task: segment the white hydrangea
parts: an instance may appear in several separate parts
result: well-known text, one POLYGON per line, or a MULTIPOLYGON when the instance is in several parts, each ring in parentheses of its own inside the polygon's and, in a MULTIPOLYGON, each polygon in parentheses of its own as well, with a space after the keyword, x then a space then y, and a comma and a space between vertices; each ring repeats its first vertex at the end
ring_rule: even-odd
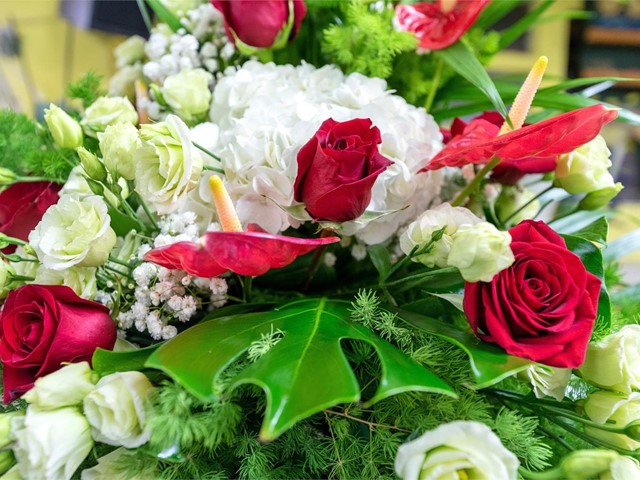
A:
POLYGON ((346 76, 337 68, 329 65, 318 69, 308 64, 299 66, 266 64, 250 61, 233 73, 219 80, 215 90, 209 118, 220 127, 220 133, 215 153, 222 158, 228 187, 243 224, 256 223, 266 230, 275 233, 300 223, 281 209, 293 205, 293 186, 297 172, 297 152, 314 134, 323 121, 329 118, 341 121, 357 118, 370 118, 382 133, 381 153, 395 162, 375 181, 369 211, 397 211, 364 225, 354 222, 344 224, 345 234, 355 236, 366 244, 380 243, 392 237, 398 229, 438 200, 442 178, 441 172, 417 173, 442 146, 441 137, 437 124, 424 110, 410 105, 404 99, 389 92, 385 81, 356 73, 346 76))

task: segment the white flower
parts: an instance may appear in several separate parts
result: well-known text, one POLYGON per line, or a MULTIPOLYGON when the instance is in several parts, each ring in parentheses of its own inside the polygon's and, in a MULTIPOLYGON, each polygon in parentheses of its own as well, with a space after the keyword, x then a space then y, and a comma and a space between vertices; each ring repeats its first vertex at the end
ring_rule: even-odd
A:
POLYGON ((517 480, 519 462, 515 455, 506 449, 495 434, 486 425, 476 422, 458 421, 441 425, 410 442, 401 445, 398 450, 395 463, 395 470, 398 476, 404 480, 443 480, 461 478, 471 478, 501 480, 517 480))
POLYGON ((36 379, 34 387, 27 391, 22 398, 30 404, 42 410, 51 410, 63 407, 75 406, 81 404, 85 396, 95 388, 95 384, 97 377, 92 371, 88 362, 82 362, 69 364, 50 374, 36 379))
POLYGON ((61 196, 72 194, 78 196, 92 195, 93 194, 88 183, 87 182, 85 177, 84 170, 81 165, 76 165, 72 170, 67 180, 58 194, 61 196))
POLYGON ((98 441, 112 445, 134 448, 146 443, 150 436, 150 431, 147 427, 144 403, 147 396, 153 387, 145 375, 136 371, 112 373, 100 379, 95 389, 84 398, 84 412, 92 428, 93 437, 98 441))
POLYGON ((618 332, 610 335, 595 343, 589 344, 584 362, 579 371, 582 377, 587 381, 599 387, 617 391, 628 394, 634 389, 640 389, 640 325, 626 325, 618 332))
POLYGON ((600 475, 599 480, 627 480, 640 478, 640 463, 632 457, 621 455, 611 463, 609 472, 600 475))
POLYGON ((208 111, 212 97, 209 85, 213 78, 212 74, 202 69, 199 68, 190 70, 184 70, 165 79, 161 92, 164 99, 172 110, 175 113, 188 123, 192 122, 202 116, 208 111))
POLYGON ((105 262, 116 241, 116 236, 110 225, 110 218, 107 212, 107 207, 101 196, 88 196, 81 198, 70 195, 64 195, 58 202, 47 210, 39 223, 29 236, 29 243, 36 252, 39 259, 46 268, 60 270, 74 266, 93 267, 99 266, 105 262))
POLYGON ((448 265, 457 267, 466 282, 490 282, 495 274, 511 266, 515 259, 513 253, 510 248, 511 236, 508 232, 498 230, 495 226, 487 222, 482 222, 472 225, 461 225, 453 236, 453 241, 447 261, 448 265))
POLYGON ((28 406, 25 416, 17 416, 12 419, 12 429, 16 442, 13 447, 14 453, 18 462, 18 468, 21 475, 26 479, 68 480, 90 452, 93 446, 89 425, 87 421, 77 408, 69 407, 48 411, 40 410, 33 406, 28 406))
POLYGON ((326 66, 319 69, 307 64, 299 66, 266 64, 248 61, 234 73, 220 79, 215 87, 209 118, 220 127, 220 138, 215 153, 222 158, 226 182, 243 224, 255 223, 273 234, 300 223, 281 209, 293 205, 293 186, 297 173, 297 152, 315 133, 323 121, 329 118, 339 121, 368 117, 380 129, 382 140, 379 151, 394 163, 376 179, 368 209, 375 211, 395 211, 367 224, 347 221, 343 226, 345 235, 353 235, 367 244, 383 242, 397 233, 398 229, 439 198, 442 172, 417 173, 441 147, 441 136, 435 122, 424 110, 411 106, 403 99, 386 90, 384 80, 368 78, 359 74, 344 75, 335 66, 326 66))
POLYGON ((128 65, 121 68, 113 75, 109 81, 109 89, 108 87, 109 96, 116 97, 120 97, 135 98, 135 81, 143 77, 143 66, 139 63, 134 65, 128 65))
POLYGON ((408 255, 417 245, 418 251, 430 242, 433 234, 444 227, 446 227, 440 240, 430 247, 429 251, 413 257, 412 261, 422 263, 428 267, 446 267, 454 236, 461 225, 474 225, 482 221, 465 207, 454 207, 446 203, 426 211, 410 224, 407 229, 400 237, 400 246, 403 252, 408 255))
MULTIPOLYGON (((625 427, 630 423, 640 419, 640 393, 634 392, 625 397, 625 396, 612 392, 604 391, 596 391, 588 396, 584 404, 584 410, 588 417, 595 422, 601 424, 607 423, 611 426, 620 427, 625 427)), ((607 432, 597 428, 585 426, 585 432, 592 437, 609 443, 623 449, 634 450, 640 448, 640 442, 623 434, 607 432)))
POLYGON ((75 148, 82 144, 83 140, 83 135, 81 125, 63 110, 54 104, 50 104, 49 108, 44 110, 44 119, 57 145, 63 148, 75 148))
POLYGON ((571 377, 572 371, 571 369, 551 367, 544 365, 534 365, 530 366, 519 375, 529 380, 533 388, 536 398, 542 398, 546 395, 550 396, 560 401, 564 398, 567 385, 571 377))
POLYGON ((141 472, 133 476, 126 470, 126 466, 131 460, 127 457, 135 457, 136 453, 121 447, 98 459, 98 464, 91 468, 83 470, 81 474, 81 480, 151 480, 156 477, 150 473, 141 472))
POLYGON ((572 194, 583 193, 588 193, 614 186, 615 182, 608 170, 612 164, 609 158, 611 154, 603 137, 599 134, 593 140, 571 152, 558 157, 555 174, 556 178, 556 184, 572 194))
POLYGON ((37 269, 33 283, 45 285, 62 285, 70 287, 79 296, 86 299, 92 299, 96 296, 97 289, 96 268, 92 267, 70 267, 63 270, 55 270, 47 268, 42 264, 37 269))
POLYGON ((97 137, 97 132, 103 132, 107 126, 119 123, 130 123, 135 125, 138 121, 138 116, 136 110, 128 99, 124 97, 99 97, 95 102, 86 109, 81 123, 86 134, 93 137, 97 137))
POLYGON ((144 59, 144 50, 146 42, 144 38, 137 35, 135 35, 128 38, 114 49, 114 53, 116 58, 116 66, 120 68, 133 64, 144 59))
POLYGON ((185 202, 187 193, 197 187, 202 170, 202 158, 190 141, 188 128, 176 115, 168 115, 166 122, 141 126, 140 132, 143 142, 142 146, 135 152, 136 174, 136 189, 144 199, 151 203, 160 214, 164 215, 176 210, 185 202))
POLYGON ((103 133, 98 133, 100 151, 102 152, 104 165, 111 174, 116 174, 128 180, 133 180, 135 175, 134 153, 140 144, 137 127, 129 123, 119 123, 117 124, 108 126, 103 133))

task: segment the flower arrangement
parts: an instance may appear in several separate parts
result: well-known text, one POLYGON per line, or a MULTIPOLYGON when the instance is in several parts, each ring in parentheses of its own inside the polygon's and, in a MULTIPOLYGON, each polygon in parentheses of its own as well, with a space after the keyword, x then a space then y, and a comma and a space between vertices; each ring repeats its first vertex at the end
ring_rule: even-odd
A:
POLYGON ((631 238, 606 246, 608 205, 622 188, 608 172, 612 162, 600 128, 615 119, 639 123, 635 115, 565 91, 599 80, 575 80, 540 89, 547 59, 539 59, 521 85, 492 79, 483 66, 531 25, 543 20, 551 2, 543 2, 504 32, 492 27, 519 2, 440 0, 435 2, 279 0, 147 0, 158 19, 147 40, 133 36, 116 49, 118 69, 106 93, 93 73, 70 85, 68 95, 78 105, 50 105, 41 124, 10 111, 1 111, 0 194, 0 354, 5 408, 0 417, 0 469, 6 478, 84 479, 117 478, 358 478, 627 479, 640 477, 636 297, 624 288, 616 268, 618 255, 634 245, 631 238))

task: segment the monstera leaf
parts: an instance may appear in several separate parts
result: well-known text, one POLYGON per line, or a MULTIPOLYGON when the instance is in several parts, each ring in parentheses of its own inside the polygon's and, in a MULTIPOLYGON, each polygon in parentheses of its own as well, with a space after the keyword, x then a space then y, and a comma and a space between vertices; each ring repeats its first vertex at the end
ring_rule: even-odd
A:
POLYGON ((260 435, 263 440, 274 439, 298 421, 337 404, 361 400, 361 390, 357 380, 341 347, 341 339, 363 340, 373 346, 380 360, 381 372, 378 389, 368 403, 372 403, 397 393, 409 391, 421 391, 455 395, 452 389, 439 378, 409 358, 402 352, 361 325, 350 321, 349 302, 332 301, 323 298, 298 301, 269 312, 243 314, 224 317, 204 322, 185 331, 156 350, 146 362, 146 366, 162 370, 194 394, 204 399, 215 399, 214 382, 226 367, 241 357, 252 344, 263 336, 279 330, 285 336, 266 353, 232 378, 229 389, 247 383, 258 385, 267 394, 265 416, 260 435))

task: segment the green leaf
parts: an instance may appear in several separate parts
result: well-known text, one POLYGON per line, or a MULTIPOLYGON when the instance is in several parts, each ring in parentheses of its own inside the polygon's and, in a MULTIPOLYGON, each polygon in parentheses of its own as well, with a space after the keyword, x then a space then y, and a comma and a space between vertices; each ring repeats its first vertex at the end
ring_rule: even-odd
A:
POLYGON ((379 274, 380 278, 384 278, 391 269, 392 268, 389 250, 385 246, 377 244, 379 245, 371 245, 366 248, 373 264, 379 274))
POLYGON ((516 40, 526 32, 531 29, 532 26, 539 21, 540 17, 549 7, 553 5, 554 0, 545 0, 530 10, 527 14, 504 31, 501 34, 499 42, 499 49, 501 50, 508 47, 516 40))
POLYGON ((396 348, 363 326, 350 320, 350 304, 321 298, 298 301, 269 312, 235 315, 201 323, 187 330, 158 348, 146 362, 146 366, 160 369, 201 399, 216 399, 214 384, 226 367, 243 356, 252 343, 278 329, 286 335, 260 358, 230 379, 229 389, 247 383, 258 385, 266 393, 266 409, 260 436, 263 441, 274 439, 297 422, 336 404, 359 401, 361 396, 360 386, 341 347, 341 340, 350 339, 368 342, 375 348, 381 362, 381 376, 378 389, 369 404, 400 392, 419 391, 456 395, 451 387, 396 348))
POLYGON ((563 229, 559 231, 554 224, 554 229, 559 233, 567 234, 584 239, 589 241, 598 243, 603 246, 607 244, 608 226, 608 220, 602 216, 585 226, 581 227, 581 228, 573 222, 564 224, 563 229))
POLYGON ((444 299, 452 305, 458 310, 462 312, 463 310, 463 294, 449 293, 444 293, 438 294, 440 293, 426 292, 432 295, 444 299))
POLYGON ((146 0, 149 5, 152 9, 160 21, 168 25, 173 32, 185 27, 180 23, 180 19, 176 16, 159 0, 146 0))
POLYGON ((469 357, 471 369, 476 381, 475 388, 486 388, 522 370, 535 363, 527 359, 510 355, 498 347, 482 341, 467 331, 463 331, 453 326, 432 318, 416 313, 403 310, 393 310, 400 319, 421 330, 439 337, 461 348, 469 357))
POLYGON ((505 117, 507 116, 507 110, 492 80, 480 62, 469 48, 462 42, 458 41, 449 47, 444 49, 433 52, 436 57, 440 58, 455 71, 474 85, 484 93, 489 98, 496 109, 505 117))
POLYGON ((522 0, 514 0, 512 1, 498 1, 489 3, 483 10, 478 18, 474 23, 474 27, 486 30, 493 26, 498 21, 503 18, 522 3, 522 0))
POLYGON ((92 368, 102 376, 112 373, 117 372, 140 370, 144 369, 145 363, 151 354, 160 346, 157 344, 148 347, 129 351, 118 352, 97 348, 92 358, 92 368))
POLYGON ((616 260, 628 254, 640 249, 640 228, 638 228, 609 243, 608 247, 604 251, 604 258, 608 261, 616 260))
POLYGON ((139 232, 143 232, 147 229, 143 224, 129 216, 122 213, 112 208, 109 208, 108 213, 111 219, 110 225, 118 236, 123 237, 127 235, 130 231, 135 230, 139 232))
POLYGON ((594 245, 591 241, 572 235, 563 234, 562 236, 566 243, 568 249, 578 256, 588 271, 598 277, 601 281, 601 289, 599 298, 595 330, 606 329, 610 329, 611 323, 611 305, 609 296, 604 281, 604 275, 603 256, 601 250, 594 245))

